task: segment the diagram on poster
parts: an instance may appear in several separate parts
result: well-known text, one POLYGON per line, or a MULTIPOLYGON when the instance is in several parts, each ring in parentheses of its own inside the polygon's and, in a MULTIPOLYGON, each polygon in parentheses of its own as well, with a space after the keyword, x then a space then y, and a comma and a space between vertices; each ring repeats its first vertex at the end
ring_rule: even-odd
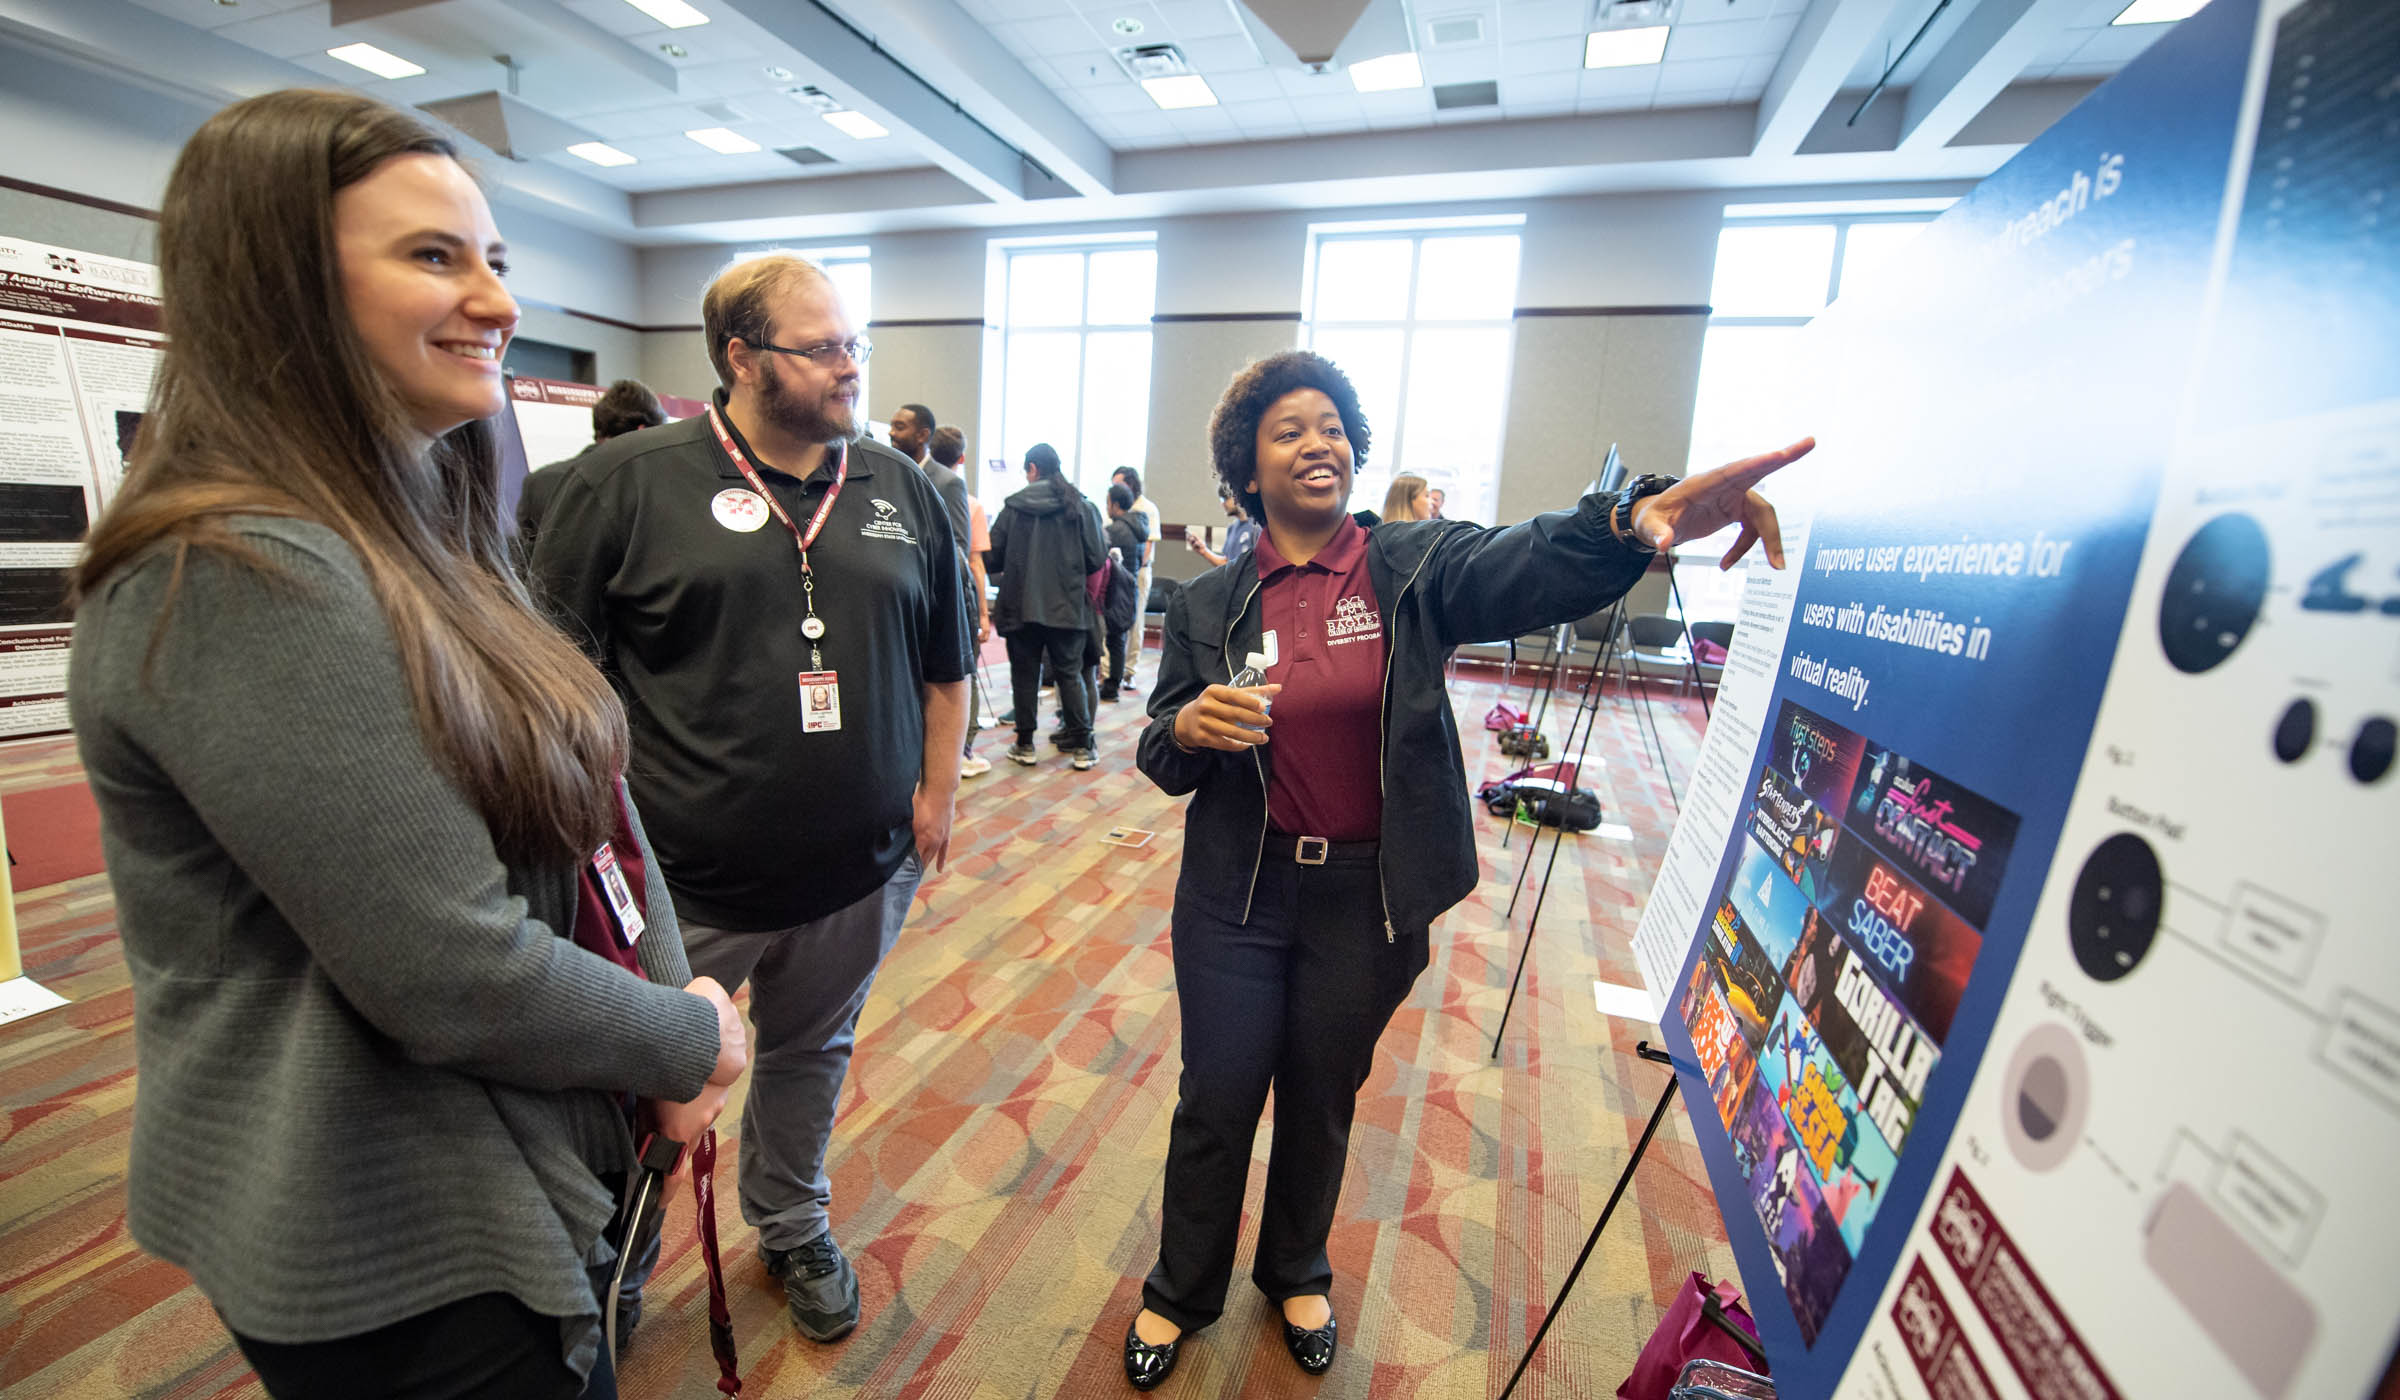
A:
POLYGON ((0 240, 0 740, 65 731, 65 662, 71 633, 65 582, 90 522, 122 478, 125 458, 143 416, 160 344, 157 270, 151 265, 13 239, 0 240))

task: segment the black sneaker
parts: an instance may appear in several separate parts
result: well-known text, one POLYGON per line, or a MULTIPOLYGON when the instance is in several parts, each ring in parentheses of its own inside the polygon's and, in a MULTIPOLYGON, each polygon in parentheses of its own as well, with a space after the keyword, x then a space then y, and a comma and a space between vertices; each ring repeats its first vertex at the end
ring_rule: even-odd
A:
POLYGON ((829 1231, 792 1250, 778 1250, 759 1244, 760 1258, 770 1276, 782 1281, 789 1311, 798 1330, 812 1341, 829 1344, 852 1333, 860 1319, 860 1302, 855 1272, 829 1231))
POLYGON ((1078 749, 1070 750, 1072 768, 1077 771, 1084 771, 1093 768, 1097 761, 1096 751, 1091 746, 1078 749))
POLYGON ((1035 766, 1038 761, 1038 753, 1031 744, 1021 741, 1011 745, 1006 752, 1006 757, 1018 764, 1026 766, 1035 766))

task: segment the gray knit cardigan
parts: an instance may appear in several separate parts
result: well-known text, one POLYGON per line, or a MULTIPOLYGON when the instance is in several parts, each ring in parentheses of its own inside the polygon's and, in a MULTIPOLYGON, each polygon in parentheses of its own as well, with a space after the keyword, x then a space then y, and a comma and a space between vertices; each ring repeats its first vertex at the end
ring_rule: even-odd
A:
POLYGON ((581 1374, 597 1356, 596 1306, 587 1270, 614 1205, 599 1176, 627 1168, 632 1148, 610 1091, 685 1101, 703 1087, 719 1043, 711 1008, 679 988, 690 978, 668 895, 651 860, 643 982, 568 941, 578 870, 504 866, 483 820, 430 756, 416 724, 393 636, 356 556, 330 529, 292 520, 242 519, 236 526, 280 578, 194 550, 161 630, 172 560, 162 548, 114 574, 79 610, 70 669, 70 712, 96 801, 134 994, 138 1077, 128 1185, 128 1226, 142 1248, 187 1270, 235 1331, 270 1342, 319 1342, 370 1330, 478 1293, 501 1291, 560 1321, 562 1357, 581 1374))

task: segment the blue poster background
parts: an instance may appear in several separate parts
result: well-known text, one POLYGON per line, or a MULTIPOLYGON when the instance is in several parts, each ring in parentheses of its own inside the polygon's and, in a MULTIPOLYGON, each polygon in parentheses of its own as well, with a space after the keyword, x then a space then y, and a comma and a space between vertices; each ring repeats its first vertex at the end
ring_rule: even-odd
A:
MULTIPOLYGON (((1744 1127, 1739 1145, 1716 1109, 1680 1007, 1736 871, 1758 871, 1748 805, 1730 838, 1664 1027, 1780 1394, 1796 1399, 1828 1395, 1846 1367, 1924 1199, 2014 971, 2089 739, 2202 326, 2209 257, 2223 198, 2256 16, 2255 0, 2220 0, 2164 38, 1934 224, 1912 246, 1912 273, 1869 302, 1838 304, 1812 326, 1806 355, 1837 368, 1810 469, 1831 482, 1801 569, 1792 627, 1769 713, 1795 703, 1863 737, 1869 751, 1903 755, 2016 818, 2000 881, 1973 899, 1981 943, 1898 1163, 1875 1181, 1871 1225, 1839 1231, 1854 1256, 1827 1304, 1804 1320, 1788 1300, 1777 1259, 1808 1212, 1829 1221, 1816 1178, 1792 1171, 1771 1212, 1776 1244, 1752 1203, 1775 1164, 1760 1161, 1760 1142, 1791 1144, 1773 1106, 1787 1068, 1761 1063, 1758 1081, 1725 1115, 1744 1127), (1962 543, 1988 572, 1958 572, 1958 557, 1929 551, 1962 543), (1898 621, 1903 641, 1857 629, 1876 618, 1898 621)), ((1753 805, 1775 742, 1770 731, 1748 773, 1753 805)), ((1821 1261, 1826 1243, 1813 1237, 1802 1248, 1821 1261)))

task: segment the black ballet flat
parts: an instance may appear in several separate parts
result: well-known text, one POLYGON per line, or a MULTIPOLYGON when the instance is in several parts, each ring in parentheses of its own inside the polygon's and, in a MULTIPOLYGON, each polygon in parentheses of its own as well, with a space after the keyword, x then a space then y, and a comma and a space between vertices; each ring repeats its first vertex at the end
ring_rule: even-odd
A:
POLYGON ((1287 1321, 1283 1323, 1283 1339, 1294 1360, 1304 1372, 1312 1376, 1322 1375, 1329 1369, 1335 1357, 1337 1322, 1331 1318, 1322 1328, 1305 1329, 1287 1321))
POLYGON ((1127 1380, 1138 1391, 1153 1390, 1166 1381, 1176 1365, 1181 1337, 1162 1345, 1153 1346, 1141 1340, 1133 1324, 1129 1323, 1124 1346, 1124 1366, 1127 1380))

